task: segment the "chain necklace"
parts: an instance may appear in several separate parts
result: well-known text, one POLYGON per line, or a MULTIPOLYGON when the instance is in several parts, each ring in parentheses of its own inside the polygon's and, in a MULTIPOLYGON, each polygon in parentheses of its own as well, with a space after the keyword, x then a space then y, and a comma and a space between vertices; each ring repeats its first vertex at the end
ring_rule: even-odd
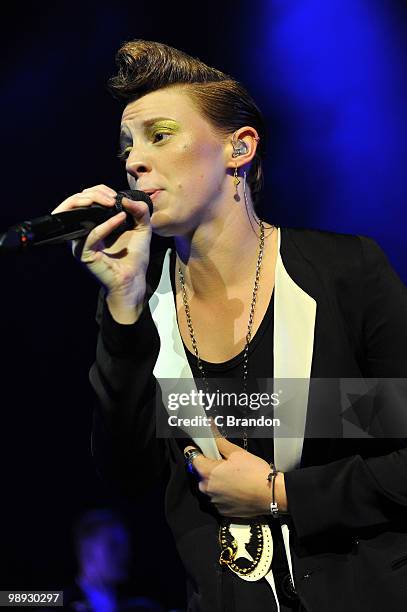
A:
MULTIPOLYGON (((248 356, 249 346, 251 339, 252 329, 259 285, 260 273, 264 250, 264 223, 260 220, 259 225, 260 229, 259 242, 259 252, 256 267, 256 271, 248 324, 243 362, 243 388, 246 392, 248 373, 248 356)), ((207 378, 199 353, 196 339, 193 327, 186 291, 184 277, 179 265, 178 271, 187 323, 193 349, 197 360, 197 364, 206 388, 209 391, 209 384, 207 378)), ((248 437, 246 427, 243 433, 243 448, 247 450, 248 437)))

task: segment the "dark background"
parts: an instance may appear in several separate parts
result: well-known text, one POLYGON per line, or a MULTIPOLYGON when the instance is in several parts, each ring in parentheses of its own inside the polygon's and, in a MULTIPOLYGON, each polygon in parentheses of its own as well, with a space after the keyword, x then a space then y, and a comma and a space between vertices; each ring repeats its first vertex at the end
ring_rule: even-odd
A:
MULTIPOLYGON (((116 189, 126 188, 124 169, 116 157, 121 109, 105 90, 106 79, 114 72, 114 54, 122 42, 134 38, 156 40, 179 48, 238 78, 246 85, 264 112, 270 130, 263 209, 267 219, 286 225, 370 235, 383 247, 402 279, 407 280, 405 248, 407 130, 406 51, 407 10, 404 2, 392 0, 270 1, 253 0, 249 4, 238 0, 186 6, 175 3, 127 2, 31 3, 1 10, 2 199, 0 229, 5 230, 10 224, 50 211, 71 194, 102 182, 116 189)), ((163 518, 162 491, 156 489, 135 504, 112 497, 96 476, 90 454, 90 429, 93 394, 87 378, 94 356, 97 328, 94 318, 98 285, 72 257, 67 247, 45 247, 20 255, 1 254, 1 447, 2 500, 1 504, 0 589, 61 588, 72 581, 75 569, 70 532, 72 523, 85 509, 113 504, 123 509, 133 523, 138 562, 134 582, 136 591, 155 590, 168 607, 183 605, 183 574, 163 518)))

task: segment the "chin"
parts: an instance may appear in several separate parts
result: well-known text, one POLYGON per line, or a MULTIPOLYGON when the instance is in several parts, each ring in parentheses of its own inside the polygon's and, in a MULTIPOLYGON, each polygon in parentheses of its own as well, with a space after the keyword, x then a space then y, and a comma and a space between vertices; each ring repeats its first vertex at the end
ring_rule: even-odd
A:
POLYGON ((179 224, 174 221, 167 213, 159 211, 153 213, 151 217, 151 221, 152 231, 157 235, 164 237, 172 237, 181 233, 179 224))

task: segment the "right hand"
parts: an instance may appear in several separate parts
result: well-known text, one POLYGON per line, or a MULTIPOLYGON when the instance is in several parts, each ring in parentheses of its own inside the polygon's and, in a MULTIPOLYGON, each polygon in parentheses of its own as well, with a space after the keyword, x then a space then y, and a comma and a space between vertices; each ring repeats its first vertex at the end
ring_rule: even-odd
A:
MULTIPOLYGON (((124 208, 131 213, 135 221, 135 226, 134 230, 122 232, 113 242, 108 240, 109 236, 125 219, 125 212, 119 213, 110 219, 94 228, 86 237, 75 241, 73 250, 76 257, 82 261, 107 289, 107 300, 111 313, 117 321, 124 323, 131 323, 137 320, 143 305, 146 288, 146 274, 150 253, 150 244, 152 232, 148 207, 146 203, 123 198, 122 203, 124 208)), ((109 207, 113 207, 117 193, 112 189, 103 184, 85 189, 80 193, 74 194, 62 202, 51 214, 67 211, 97 203, 109 207)))

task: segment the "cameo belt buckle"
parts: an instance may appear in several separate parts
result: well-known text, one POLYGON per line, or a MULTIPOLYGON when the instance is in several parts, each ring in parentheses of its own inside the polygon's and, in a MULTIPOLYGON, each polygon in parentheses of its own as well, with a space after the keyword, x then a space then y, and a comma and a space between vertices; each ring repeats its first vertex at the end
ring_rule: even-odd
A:
POLYGON ((224 521, 221 526, 219 532, 219 541, 221 549, 219 561, 220 564, 227 567, 245 581, 257 581, 264 577, 268 572, 270 568, 273 554, 273 541, 270 526, 266 523, 257 522, 247 523, 235 523, 224 521))

